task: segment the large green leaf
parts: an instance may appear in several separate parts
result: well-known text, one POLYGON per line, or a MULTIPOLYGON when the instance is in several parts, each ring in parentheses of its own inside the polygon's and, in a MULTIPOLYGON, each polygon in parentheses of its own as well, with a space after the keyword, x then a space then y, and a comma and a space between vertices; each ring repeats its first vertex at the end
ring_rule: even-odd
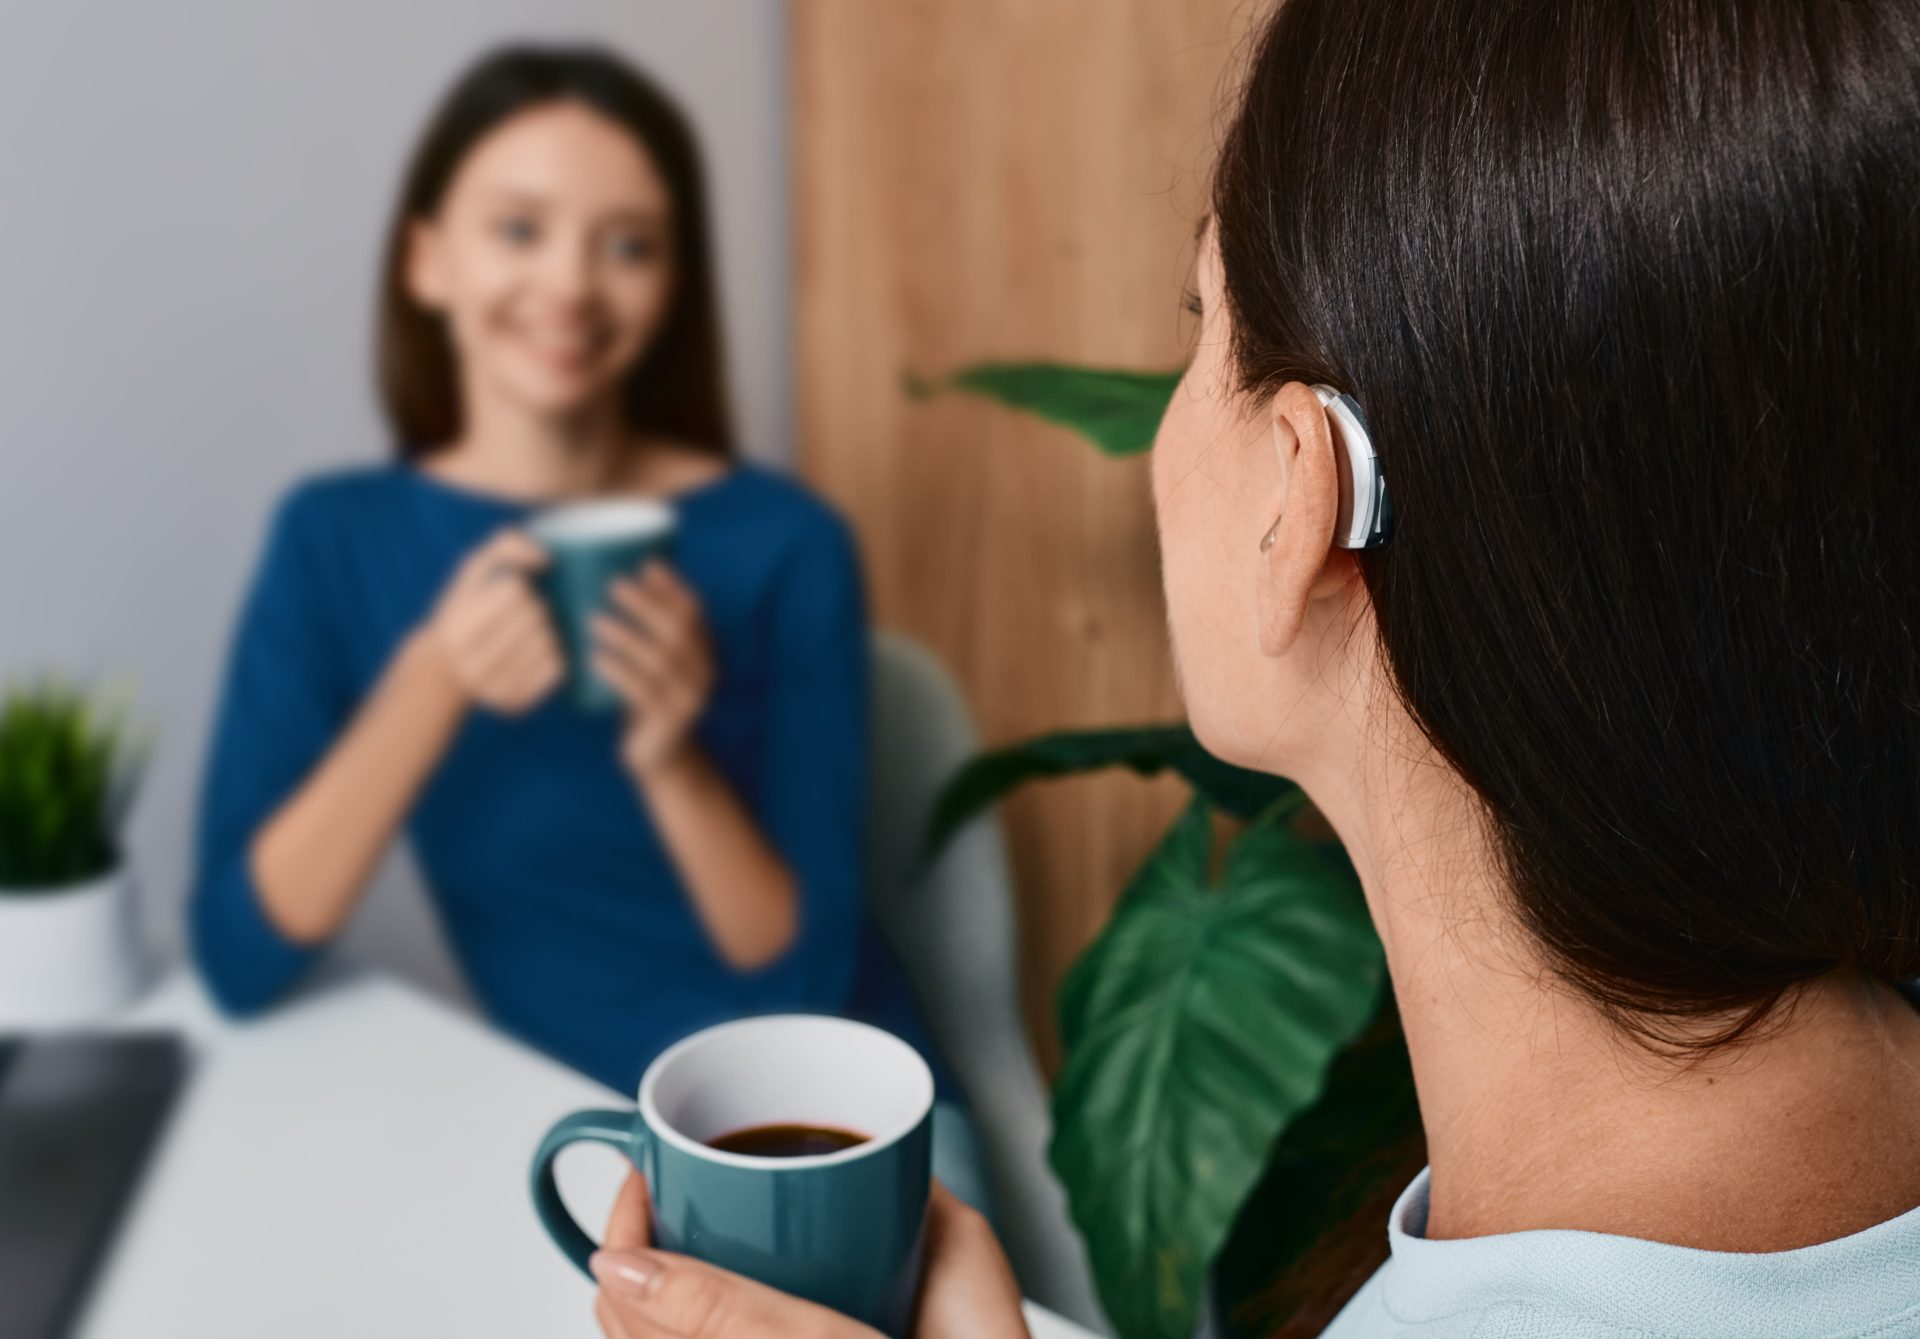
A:
POLYGON ((1214 1295, 1229 1339, 1265 1339, 1307 1305, 1318 1309, 1310 1322, 1324 1328, 1346 1298, 1326 1287, 1330 1270, 1355 1267, 1363 1279, 1368 1260, 1385 1256, 1386 1208, 1425 1163, 1425 1147, 1406 1042, 1390 992, 1385 993, 1374 1022, 1333 1063, 1321 1098, 1292 1121, 1270 1155, 1259 1183, 1246 1200, 1210 1273, 1214 1295), (1311 1250, 1319 1255, 1302 1278, 1289 1275, 1311 1250))
POLYGON ((1216 759, 1204 749, 1184 723, 1053 733, 975 756, 950 778, 935 801, 925 840, 927 855, 935 855, 959 828, 979 812, 1027 782, 1122 766, 1146 776, 1171 769, 1183 776, 1217 808, 1246 819, 1299 792, 1293 781, 1240 768, 1216 759))
POLYGON ((909 394, 921 399, 947 390, 980 395, 1080 433, 1108 456, 1125 456, 1143 452, 1152 445, 1159 423, 1183 374, 1179 369, 1162 372, 1088 368, 1045 362, 976 364, 932 383, 909 377, 906 384, 909 394))
POLYGON ((1071 970, 1058 1001, 1066 1061, 1055 1092, 1051 1161, 1068 1192, 1072 1215, 1084 1237, 1103 1304, 1124 1339, 1184 1339, 1191 1333, 1207 1269, 1282 1130, 1320 1096, 1332 1058, 1372 1016, 1384 973, 1381 952, 1352 872, 1270 815, 1246 829, 1226 854, 1217 883, 1209 880, 1213 817, 1197 798, 1131 882, 1106 930, 1071 970))

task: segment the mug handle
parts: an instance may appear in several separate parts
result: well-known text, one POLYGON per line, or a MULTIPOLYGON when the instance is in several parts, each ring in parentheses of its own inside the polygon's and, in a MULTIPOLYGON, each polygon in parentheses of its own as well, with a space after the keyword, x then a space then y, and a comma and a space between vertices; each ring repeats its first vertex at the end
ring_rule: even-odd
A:
POLYGON ((562 1200, 553 1171, 553 1163, 560 1151, 569 1145, 581 1141, 597 1142, 619 1150, 633 1166, 638 1164, 638 1144, 644 1136, 636 1112, 601 1109, 576 1112, 561 1119, 545 1135, 532 1161, 529 1182, 537 1215, 557 1247, 591 1280, 589 1257, 600 1247, 576 1222, 562 1200))

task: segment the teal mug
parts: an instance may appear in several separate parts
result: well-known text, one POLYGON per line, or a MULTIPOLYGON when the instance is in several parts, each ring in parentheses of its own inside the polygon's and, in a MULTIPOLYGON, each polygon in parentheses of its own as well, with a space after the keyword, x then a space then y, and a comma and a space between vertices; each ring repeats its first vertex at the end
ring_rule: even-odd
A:
POLYGON ((671 507, 653 499, 605 499, 555 507, 534 518, 527 527, 529 535, 545 550, 548 560, 534 584, 547 605, 566 656, 568 695, 577 707, 589 711, 605 711, 618 707, 618 696, 592 671, 592 618, 609 607, 609 588, 615 580, 633 576, 651 559, 669 557, 677 520, 671 507))
POLYGON ((783 1015, 746 1019, 698 1032, 660 1054, 640 1080, 637 1110, 586 1110, 563 1118, 546 1134, 531 1164, 532 1195, 541 1221, 561 1251, 585 1273, 596 1244, 574 1221, 561 1199, 553 1173, 554 1159, 569 1144, 587 1140, 614 1147, 648 1178, 655 1246, 702 1260, 835 1310, 896 1336, 906 1334, 918 1285, 931 1174, 932 1074, 909 1045, 881 1029, 831 1016, 783 1015), (778 1157, 717 1148, 715 1142, 743 1145, 773 1127, 811 1127, 861 1140, 832 1152, 778 1157))

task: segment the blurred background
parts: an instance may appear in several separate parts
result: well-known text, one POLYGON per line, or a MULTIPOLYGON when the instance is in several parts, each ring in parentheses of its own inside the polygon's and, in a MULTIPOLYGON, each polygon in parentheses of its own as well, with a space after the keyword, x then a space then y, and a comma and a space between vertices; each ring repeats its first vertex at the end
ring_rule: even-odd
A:
MULTIPOLYGON (((1232 0, 435 0, 263 6, 226 0, 125 3, 11 8, 0 50, 0 680, 49 670, 126 695, 156 738, 124 841, 147 935, 165 962, 180 962, 195 812, 229 638, 276 499, 303 476, 393 457, 373 387, 374 306, 383 229, 413 137, 451 80, 487 48, 522 39, 603 43, 657 79, 690 115, 707 162, 730 385, 743 455, 799 477, 844 513, 858 537, 874 623, 924 647, 959 687, 959 715, 942 726, 947 770, 975 741, 996 747, 1054 733, 1154 724, 1193 756, 1168 656, 1144 454, 1103 455, 1054 424, 972 395, 912 395, 909 384, 979 364, 1032 362, 1151 372, 1160 399, 1130 409, 1143 447, 1194 332, 1182 305, 1221 115, 1259 5, 1232 0)), ((996 955, 1007 940, 1026 1043, 961 1059, 1003 1190, 1000 1225, 1028 1295, 1086 1325, 1151 1336, 1191 1334, 1208 1266, 1260 1171, 1283 1113, 1262 1113, 1229 1169, 1204 1120, 1179 1124, 1181 1147, 1134 1159, 1123 1107, 1086 1101, 1081 1147, 1148 1171, 1122 1213, 1098 1199, 1115 1181, 1105 1161, 1082 1163, 1076 1220, 1108 1224, 1113 1244, 1090 1272, 1049 1164, 1047 1091, 1065 1062, 1055 1011, 1061 983, 1194 792, 1187 779, 1104 767, 1066 783, 1017 788, 1000 808, 1012 893, 995 834, 961 853, 942 908, 906 936, 996 955), (1232 1183, 1192 1220, 1169 1223, 1160 1206, 1205 1173, 1232 1183), (1145 1262, 1179 1254, 1177 1287, 1145 1262)), ((174 1151, 131 1239, 175 1241, 213 1219, 227 1151, 256 1130, 249 1102, 295 1102, 303 1082, 359 1092, 357 1073, 399 1074, 442 1040, 434 1024, 362 992, 367 1035, 392 1034, 366 1055, 298 1019, 220 1036, 252 1057, 242 1098, 196 1074, 194 1100, 221 1098, 232 1125, 197 1114, 187 1155, 174 1151)), ((512 1173, 499 1204, 472 1209, 426 1165, 392 1197, 395 1236, 420 1204, 489 1224, 504 1259, 539 1261, 494 1283, 526 1306, 575 1303, 523 1200, 525 1134, 567 1107, 577 1074, 525 1092, 511 1063, 475 1050, 444 1081, 519 1092, 520 1105, 471 1159, 512 1173)), ((390 858, 344 934, 344 949, 464 1009, 473 1006, 404 849, 390 858)), ((195 1317, 205 1298, 182 1291, 211 1259, 150 1246, 118 1270, 99 1334, 171 1297, 195 1317)), ((945 1026, 974 1030, 967 963, 933 963, 945 1026)), ((1102 1082, 1144 1088, 1120 1044, 1086 1068, 1102 1082)), ((263 1185, 288 1169, 262 1148, 246 1153, 263 1185)), ((304 1173, 322 1200, 352 1172, 304 1173)), ((314 1328, 360 1324, 345 1310, 303 1317, 314 1328)), ((438 1070, 395 1087, 428 1096, 438 1070)), ((1200 1110, 1218 1083, 1182 1095, 1200 1110)), ((175 991, 157 1021, 180 1023, 175 991)), ((213 1026, 195 1006, 187 1033, 213 1026)))
MULTIPOLYGON (((0 56, 0 200, 7 236, 0 269, 0 669, 55 667, 126 685, 156 724, 160 742, 129 833, 152 933, 177 942, 194 798, 230 625, 274 498, 304 473, 389 455, 373 400, 370 345, 378 237, 410 139, 448 80, 487 45, 519 36, 603 40, 653 73, 687 107, 705 144, 713 194, 730 371, 746 455, 796 470, 848 512, 861 538, 876 621, 922 639, 957 673, 986 740, 1179 716, 1165 645, 1143 460, 1104 460, 1049 426, 969 400, 910 401, 901 380, 992 357, 1171 368, 1185 355, 1180 303, 1227 71, 1253 15, 1241 0, 989 0, 874 3, 869 0, 548 0, 270 6, 194 0, 176 6, 15 7, 0 56)), ((1182 800, 1179 783, 1104 776, 1016 794, 1006 811, 1017 885, 1027 1017, 1044 1065, 1057 1065, 1051 990, 1182 800)), ((355 918, 347 943, 457 999, 462 991, 400 861, 355 918)))
MULTIPOLYGON (((519 37, 604 42, 644 67, 687 107, 707 148, 732 386, 746 454, 784 465, 793 453, 788 13, 780 0, 574 0, 260 5, 234 0, 192 0, 184 5, 10 6, 0 54, 0 220, 0 641, 0 674, 55 668, 126 687, 159 732, 129 837, 152 935, 178 944, 194 806, 227 641, 275 499, 295 480, 318 470, 390 457, 373 394, 373 305, 381 236, 404 160, 435 99, 484 48, 519 37)), ((347 945, 457 998, 463 991, 402 861, 394 862, 349 929, 347 945)))

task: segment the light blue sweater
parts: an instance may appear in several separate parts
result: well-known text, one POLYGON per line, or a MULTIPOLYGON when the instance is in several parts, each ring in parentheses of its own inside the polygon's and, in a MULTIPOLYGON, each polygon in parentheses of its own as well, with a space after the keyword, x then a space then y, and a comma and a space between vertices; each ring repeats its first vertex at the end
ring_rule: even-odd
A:
POLYGON ((1393 1207, 1389 1225, 1391 1257, 1339 1315, 1322 1339, 1869 1339, 1920 1337, 1920 1208, 1841 1240, 1778 1253, 1740 1254, 1706 1251, 1589 1232, 1549 1229, 1462 1240, 1432 1241, 1423 1238, 1429 1203, 1429 1174, 1423 1170, 1393 1207))

